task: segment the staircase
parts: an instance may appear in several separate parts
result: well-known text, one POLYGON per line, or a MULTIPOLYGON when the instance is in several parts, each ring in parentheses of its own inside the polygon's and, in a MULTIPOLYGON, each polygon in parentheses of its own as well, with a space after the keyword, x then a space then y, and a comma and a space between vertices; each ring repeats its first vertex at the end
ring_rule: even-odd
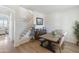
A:
POLYGON ((33 15, 30 16, 26 19, 29 19, 24 22, 27 22, 27 27, 25 27, 23 31, 21 33, 19 38, 20 40, 25 38, 29 38, 30 39, 31 38, 30 35, 33 24, 33 15))

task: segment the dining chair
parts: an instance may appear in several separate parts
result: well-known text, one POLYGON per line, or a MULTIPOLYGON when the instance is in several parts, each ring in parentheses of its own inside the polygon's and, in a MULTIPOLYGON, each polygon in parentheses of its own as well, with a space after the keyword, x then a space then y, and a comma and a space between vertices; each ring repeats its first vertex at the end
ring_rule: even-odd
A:
POLYGON ((61 51, 64 47, 64 39, 67 33, 68 32, 64 32, 59 39, 58 42, 52 42, 52 45, 59 49, 59 50, 61 54, 61 51))

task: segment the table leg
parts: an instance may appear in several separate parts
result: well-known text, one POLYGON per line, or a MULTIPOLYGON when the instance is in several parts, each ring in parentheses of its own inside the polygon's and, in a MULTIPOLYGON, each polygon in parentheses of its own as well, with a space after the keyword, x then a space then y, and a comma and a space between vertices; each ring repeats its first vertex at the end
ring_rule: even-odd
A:
POLYGON ((55 50, 53 50, 52 43, 51 41, 48 41, 48 47, 47 45, 48 50, 49 50, 55 53, 55 50))
POLYGON ((40 46, 45 47, 43 45, 46 41, 45 39, 43 42, 42 40, 40 46))
POLYGON ((47 40, 43 40, 45 41, 42 41, 40 46, 41 46, 48 49, 49 50, 55 53, 56 52, 52 49, 53 47, 52 46, 52 42, 47 40), (48 41, 48 45, 47 46, 43 46, 43 44, 47 41, 48 41))

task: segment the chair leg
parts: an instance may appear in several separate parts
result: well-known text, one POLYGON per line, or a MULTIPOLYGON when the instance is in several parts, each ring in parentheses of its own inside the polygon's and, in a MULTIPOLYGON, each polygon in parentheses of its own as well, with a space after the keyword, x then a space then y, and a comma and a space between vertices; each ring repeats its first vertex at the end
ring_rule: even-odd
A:
POLYGON ((62 46, 61 47, 63 51, 64 48, 64 42, 62 46))
POLYGON ((61 47, 59 47, 59 51, 61 54, 61 47))

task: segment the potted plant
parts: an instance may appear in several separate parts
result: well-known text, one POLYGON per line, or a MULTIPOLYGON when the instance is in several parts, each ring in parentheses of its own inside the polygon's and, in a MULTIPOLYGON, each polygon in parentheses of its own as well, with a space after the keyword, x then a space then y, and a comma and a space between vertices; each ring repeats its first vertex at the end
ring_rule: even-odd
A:
POLYGON ((74 33, 77 39, 77 45, 79 45, 79 21, 76 21, 75 24, 74 29, 74 33))
POLYGON ((56 35, 56 31, 53 31, 52 34, 54 37, 56 35))

